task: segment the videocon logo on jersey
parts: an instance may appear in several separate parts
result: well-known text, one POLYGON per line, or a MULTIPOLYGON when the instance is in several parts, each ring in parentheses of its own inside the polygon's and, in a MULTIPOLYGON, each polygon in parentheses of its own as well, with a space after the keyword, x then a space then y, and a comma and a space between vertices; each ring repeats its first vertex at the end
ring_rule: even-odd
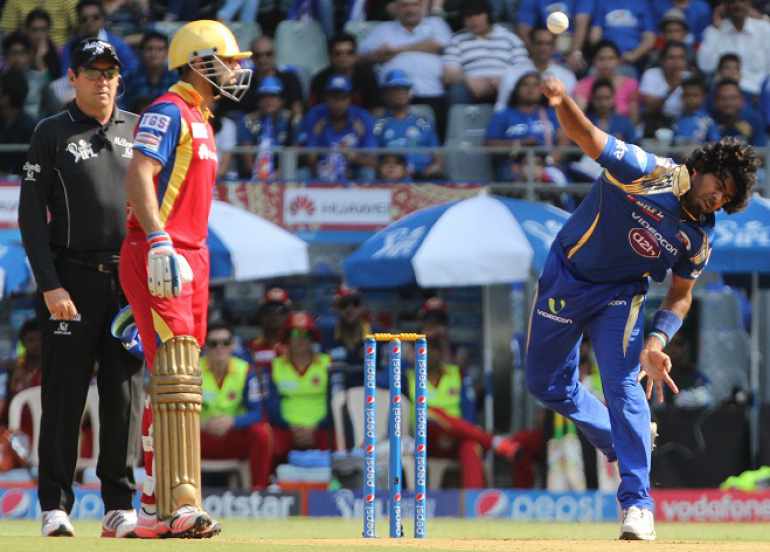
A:
POLYGON ((564 299, 548 298, 548 307, 550 312, 555 315, 559 313, 566 306, 566 302, 564 299))

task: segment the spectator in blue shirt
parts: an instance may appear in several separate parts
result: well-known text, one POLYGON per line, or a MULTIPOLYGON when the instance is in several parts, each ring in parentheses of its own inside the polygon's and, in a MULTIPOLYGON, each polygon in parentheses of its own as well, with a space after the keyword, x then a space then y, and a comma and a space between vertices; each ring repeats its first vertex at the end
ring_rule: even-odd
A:
POLYGON ((70 58, 72 47, 85 37, 96 37, 111 44, 115 49, 121 62, 121 68, 124 75, 133 72, 139 65, 138 59, 131 48, 122 39, 106 30, 105 26, 105 13, 101 0, 80 0, 75 8, 79 24, 77 35, 64 45, 61 56, 63 72, 70 67, 70 58))
POLYGON ((761 117, 752 109, 746 105, 737 80, 725 79, 716 84, 714 100, 714 109, 712 115, 717 124, 721 137, 734 137, 748 144, 759 147, 767 145, 767 137, 761 117))
POLYGON ((720 140, 721 137, 716 125, 706 108, 707 87, 703 79, 699 77, 690 77, 682 82, 682 101, 683 113, 675 122, 673 128, 673 140, 675 145, 698 144, 720 140))
POLYGON ((596 3, 593 15, 590 40, 593 44, 603 39, 613 41, 621 51, 623 62, 629 65, 635 66, 643 63, 655 44, 655 30, 652 14, 652 10, 648 0, 602 0, 596 3))
POLYGON ((605 132, 615 136, 627 143, 636 143, 638 136, 635 127, 629 118, 616 113, 614 108, 615 94, 612 82, 607 79, 597 79, 592 86, 587 114, 592 123, 605 132))
MULTIPOLYGON (((407 73, 397 68, 386 73, 382 86, 386 109, 385 115, 377 120, 374 127, 374 133, 378 147, 408 148, 417 147, 437 147, 439 143, 432 123, 428 118, 411 112, 410 106, 412 82, 407 73)), ((410 174, 417 179, 430 179, 439 177, 441 172, 441 161, 437 154, 429 153, 411 153, 406 156, 410 174)))
MULTIPOLYGON (((552 146, 564 141, 559 132, 559 124, 553 109, 543 106, 541 89, 541 78, 538 72, 532 71, 522 75, 515 85, 507 108, 494 113, 486 131, 486 144, 495 147, 506 147, 514 150, 532 146, 552 146)), ((524 176, 523 156, 518 151, 511 157, 503 157, 496 160, 496 172, 498 180, 522 180, 524 176)))
POLYGON ((167 91, 178 79, 178 75, 168 69, 168 39, 165 34, 154 31, 148 31, 143 36, 139 46, 141 63, 138 68, 124 76, 125 93, 120 100, 121 106, 125 109, 138 113, 142 110, 137 107, 138 102, 146 103, 153 100, 167 91))
POLYGON ((352 178, 362 181, 372 181, 375 175, 376 157, 362 150, 376 147, 376 142, 373 132, 373 119, 367 111, 351 104, 352 85, 349 79, 341 75, 334 75, 328 82, 325 88, 325 102, 315 107, 308 112, 302 125, 302 140, 307 147, 330 148, 331 152, 309 155, 309 164, 315 177, 324 182, 344 182, 352 178))
POLYGON ((257 88, 257 109, 244 115, 237 122, 237 146, 257 146, 257 152, 244 153, 240 156, 239 171, 241 175, 248 175, 258 181, 268 181, 277 177, 279 156, 274 153, 274 148, 291 145, 293 140, 292 113, 284 108, 282 96, 283 88, 281 80, 274 76, 268 76, 263 79, 257 88))
POLYGON ((686 19, 686 23, 692 35, 692 39, 688 41, 688 44, 700 44, 704 30, 712 23, 712 12, 710 4, 703 0, 652 0, 653 13, 656 25, 660 25, 666 14, 672 9, 676 9, 680 10, 686 19))

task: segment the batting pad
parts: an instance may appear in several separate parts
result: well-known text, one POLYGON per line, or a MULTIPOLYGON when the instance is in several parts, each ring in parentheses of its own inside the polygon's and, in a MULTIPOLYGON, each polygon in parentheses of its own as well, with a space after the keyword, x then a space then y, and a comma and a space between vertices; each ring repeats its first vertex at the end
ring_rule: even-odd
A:
POLYGON ((167 519, 180 507, 186 505, 201 507, 200 430, 200 416, 202 400, 201 377, 199 361, 199 348, 194 336, 175 336, 160 346, 156 354, 151 382, 151 392, 153 415, 153 435, 155 459, 155 490, 159 519, 167 519))

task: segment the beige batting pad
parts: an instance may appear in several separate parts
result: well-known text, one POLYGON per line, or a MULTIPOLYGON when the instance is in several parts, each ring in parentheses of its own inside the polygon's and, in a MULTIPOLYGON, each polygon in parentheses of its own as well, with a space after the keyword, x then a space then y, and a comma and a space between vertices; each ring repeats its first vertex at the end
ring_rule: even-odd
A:
POLYGON ((159 519, 167 519, 180 507, 186 505, 201 507, 200 430, 200 416, 202 400, 201 377, 199 361, 199 349, 196 339, 190 336, 175 336, 160 346, 156 354, 151 382, 151 396, 153 412, 153 435, 155 459, 155 491, 159 519))

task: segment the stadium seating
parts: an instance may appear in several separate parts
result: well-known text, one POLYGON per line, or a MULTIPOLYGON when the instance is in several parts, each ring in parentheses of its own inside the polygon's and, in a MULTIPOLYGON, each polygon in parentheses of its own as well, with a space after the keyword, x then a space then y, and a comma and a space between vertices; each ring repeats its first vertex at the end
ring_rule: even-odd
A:
MULTIPOLYGON (((458 104, 452 106, 449 112, 446 143, 447 148, 465 148, 469 146, 480 146, 484 144, 486 130, 493 112, 493 105, 470 105, 458 104)), ((446 169, 450 180, 461 181, 487 182, 495 180, 489 157, 482 153, 468 152, 455 150, 450 152, 446 158, 446 169)))
POLYGON ((310 20, 296 21, 284 20, 277 26, 275 37, 276 61, 278 66, 287 65, 305 68, 311 76, 329 64, 327 49, 327 40, 320 25, 316 21, 310 20))

